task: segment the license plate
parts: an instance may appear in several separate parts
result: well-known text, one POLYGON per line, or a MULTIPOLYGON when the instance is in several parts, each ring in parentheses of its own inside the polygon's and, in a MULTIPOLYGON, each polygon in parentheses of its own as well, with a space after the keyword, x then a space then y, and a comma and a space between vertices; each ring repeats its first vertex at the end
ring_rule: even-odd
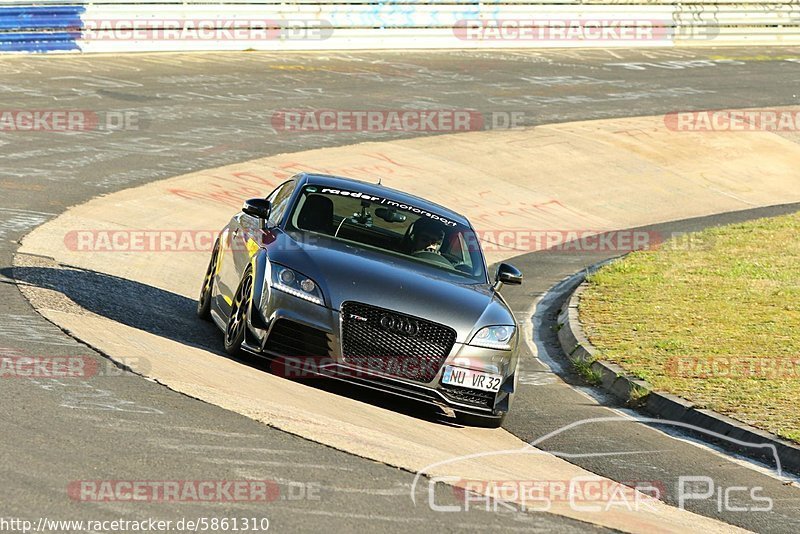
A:
POLYGON ((445 384, 491 392, 495 392, 499 391, 502 381, 502 376, 489 373, 476 371, 464 368, 450 366, 446 366, 443 375, 442 382, 445 384))

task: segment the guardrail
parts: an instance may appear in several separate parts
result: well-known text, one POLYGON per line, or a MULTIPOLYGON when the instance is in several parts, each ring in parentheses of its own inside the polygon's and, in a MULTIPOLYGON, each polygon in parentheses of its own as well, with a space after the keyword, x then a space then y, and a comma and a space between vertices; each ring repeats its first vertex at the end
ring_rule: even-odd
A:
POLYGON ((104 52, 202 50, 310 50, 333 49, 458 48, 608 47, 767 44, 795 44, 800 42, 800 6, 797 0, 791 2, 718 0, 691 0, 685 3, 674 0, 417 0, 195 0, 179 1, 157 0, 40 0, 28 3, 15 0, 0 2, 0 52, 44 52, 67 51, 104 52))

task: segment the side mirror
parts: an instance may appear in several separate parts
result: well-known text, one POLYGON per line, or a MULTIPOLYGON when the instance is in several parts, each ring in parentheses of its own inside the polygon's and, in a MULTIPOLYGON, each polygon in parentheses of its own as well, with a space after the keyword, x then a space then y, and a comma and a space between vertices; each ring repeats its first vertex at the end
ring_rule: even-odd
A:
POLYGON ((271 207, 270 201, 262 198, 253 198, 245 201, 242 208, 243 212, 251 216, 265 220, 269 218, 271 207))
POLYGON ((523 273, 510 264, 502 263, 497 267, 494 289, 499 290, 503 284, 514 285, 518 285, 522 284, 523 278, 523 273))

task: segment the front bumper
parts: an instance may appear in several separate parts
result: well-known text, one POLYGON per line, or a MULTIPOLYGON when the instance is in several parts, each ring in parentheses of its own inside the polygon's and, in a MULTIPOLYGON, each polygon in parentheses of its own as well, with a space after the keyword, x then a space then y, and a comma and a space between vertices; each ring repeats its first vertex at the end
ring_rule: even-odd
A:
POLYGON ((251 352, 276 358, 275 370, 290 379, 326 377, 434 405, 451 415, 454 411, 489 417, 500 417, 510 409, 512 395, 516 386, 515 374, 517 363, 516 351, 479 348, 456 342, 442 364, 438 366, 432 379, 424 382, 410 379, 367 366, 348 363, 343 355, 342 322, 340 311, 311 303, 275 289, 269 288, 258 306, 259 299, 254 298, 251 313, 250 328, 244 348, 251 352), (441 384, 443 369, 448 365, 501 375, 503 379, 499 392, 495 393, 441 384))

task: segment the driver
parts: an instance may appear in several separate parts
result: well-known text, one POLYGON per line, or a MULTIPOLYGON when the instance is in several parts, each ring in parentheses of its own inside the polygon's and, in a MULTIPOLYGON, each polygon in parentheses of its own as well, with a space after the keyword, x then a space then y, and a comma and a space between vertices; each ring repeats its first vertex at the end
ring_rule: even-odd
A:
POLYGON ((440 223, 430 219, 425 218, 421 218, 414 223, 414 227, 412 233, 412 254, 420 252, 432 252, 438 254, 444 239, 444 231, 440 223))

